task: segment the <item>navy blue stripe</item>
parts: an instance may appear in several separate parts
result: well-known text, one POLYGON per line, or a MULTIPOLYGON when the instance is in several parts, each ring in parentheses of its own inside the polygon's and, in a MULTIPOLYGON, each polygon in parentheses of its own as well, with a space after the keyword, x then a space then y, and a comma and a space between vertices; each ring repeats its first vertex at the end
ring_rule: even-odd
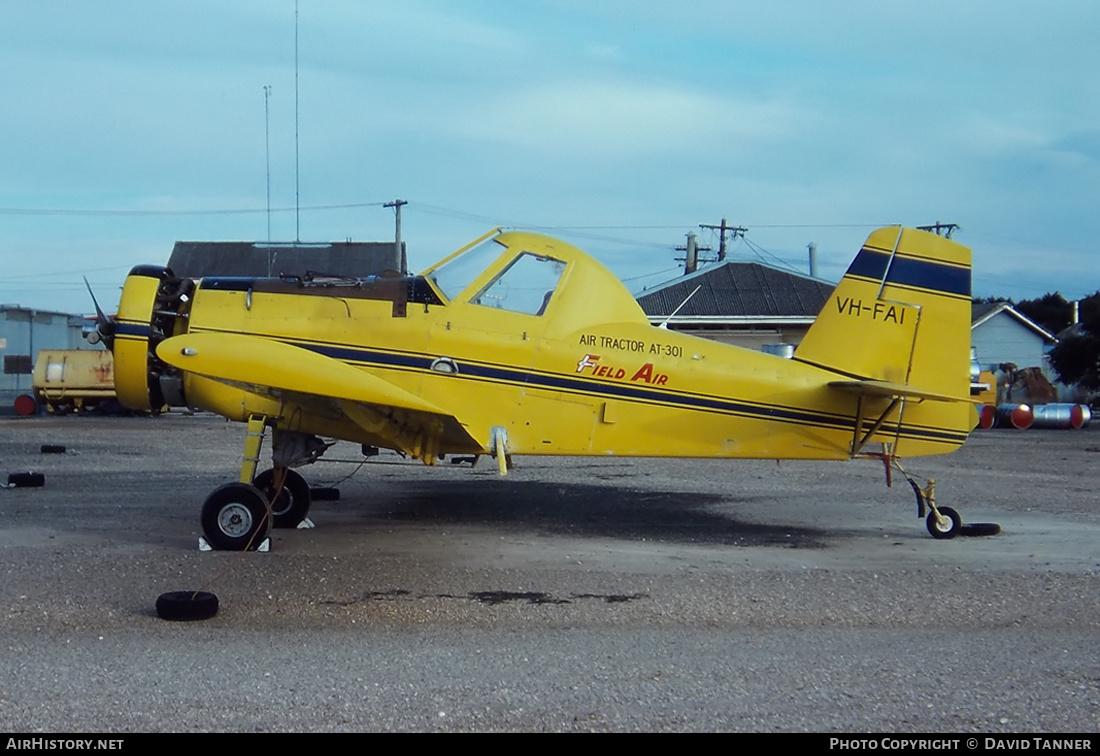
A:
MULTIPOLYGON (((459 378, 470 378, 532 386, 538 388, 606 397, 765 419, 850 430, 852 417, 771 405, 760 405, 703 395, 696 395, 642 387, 504 367, 496 365, 461 361, 459 378)), ((305 342, 291 342, 296 346, 339 360, 386 368, 413 370, 429 370, 432 358, 408 353, 394 353, 305 342)), ((906 425, 904 435, 937 441, 956 442, 965 439, 966 435, 947 431, 925 430, 906 425)), ((883 433, 897 432, 896 425, 884 427, 883 433)))
POLYGON ((150 327, 148 324, 128 323, 123 321, 116 323, 115 336, 129 336, 147 338, 150 332, 150 327))
POLYGON ((859 253, 848 269, 850 275, 881 281, 889 266, 888 284, 913 287, 941 292, 953 295, 971 297, 971 277, 969 269, 932 261, 913 258, 898 254, 890 265, 890 254, 864 247, 859 253))
POLYGON ((846 274, 881 281, 886 271, 890 256, 889 254, 883 254, 863 247, 849 266, 846 274))

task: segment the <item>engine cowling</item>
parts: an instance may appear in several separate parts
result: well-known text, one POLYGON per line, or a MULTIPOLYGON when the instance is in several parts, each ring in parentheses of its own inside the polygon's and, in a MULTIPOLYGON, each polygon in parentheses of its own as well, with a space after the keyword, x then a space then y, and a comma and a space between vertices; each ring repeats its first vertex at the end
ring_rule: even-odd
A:
POLYGON ((127 408, 146 411, 158 411, 166 405, 186 406, 179 372, 162 362, 156 355, 156 346, 166 338, 186 331, 193 281, 175 277, 170 269, 162 266, 141 265, 132 269, 125 282, 119 306, 113 347, 116 395, 120 403, 127 408))

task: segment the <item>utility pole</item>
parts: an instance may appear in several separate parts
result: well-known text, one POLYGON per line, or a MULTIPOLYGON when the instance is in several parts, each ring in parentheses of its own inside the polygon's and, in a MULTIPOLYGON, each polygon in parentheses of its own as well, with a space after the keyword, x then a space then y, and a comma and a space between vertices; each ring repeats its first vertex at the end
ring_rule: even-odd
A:
POLYGON ((700 228, 718 230, 720 233, 718 260, 720 262, 725 261, 727 248, 726 241, 728 233, 732 234, 732 238, 743 238, 748 229, 744 227, 738 226, 734 227, 728 226, 726 218, 722 218, 720 225, 700 224, 700 228))
POLYGON ((397 258, 400 262, 400 268, 402 275, 407 275, 407 262, 402 245, 401 230, 401 207, 409 203, 400 199, 396 199, 382 206, 389 208, 394 208, 395 214, 395 250, 397 258))
POLYGON ((687 239, 685 246, 677 247, 676 250, 686 252, 684 275, 690 274, 698 270, 699 260, 698 252, 702 251, 710 251, 710 247, 698 247, 696 234, 692 232, 686 235, 687 239))

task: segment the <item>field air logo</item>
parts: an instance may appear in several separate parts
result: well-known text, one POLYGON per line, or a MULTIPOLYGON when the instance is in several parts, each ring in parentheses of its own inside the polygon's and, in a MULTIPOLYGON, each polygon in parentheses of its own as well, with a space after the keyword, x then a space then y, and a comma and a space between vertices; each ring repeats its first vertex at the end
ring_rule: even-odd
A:
POLYGON ((582 373, 586 370, 591 370, 590 376, 607 380, 636 382, 659 386, 666 385, 669 375, 656 372, 653 363, 647 362, 635 371, 631 377, 627 379, 628 371, 624 368, 606 364, 600 364, 600 355, 586 354, 577 364, 576 373, 582 373))

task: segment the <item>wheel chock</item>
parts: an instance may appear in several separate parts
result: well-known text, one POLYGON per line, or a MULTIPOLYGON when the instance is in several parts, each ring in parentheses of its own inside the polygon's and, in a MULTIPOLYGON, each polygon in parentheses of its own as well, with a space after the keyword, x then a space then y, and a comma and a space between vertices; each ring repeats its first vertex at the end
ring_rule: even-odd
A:
MULTIPOLYGON (((201 552, 210 552, 215 550, 205 538, 204 536, 199 536, 198 541, 198 550, 201 552)), ((270 551, 271 540, 269 535, 261 542, 257 548, 253 549, 253 551, 266 553, 270 551)))

